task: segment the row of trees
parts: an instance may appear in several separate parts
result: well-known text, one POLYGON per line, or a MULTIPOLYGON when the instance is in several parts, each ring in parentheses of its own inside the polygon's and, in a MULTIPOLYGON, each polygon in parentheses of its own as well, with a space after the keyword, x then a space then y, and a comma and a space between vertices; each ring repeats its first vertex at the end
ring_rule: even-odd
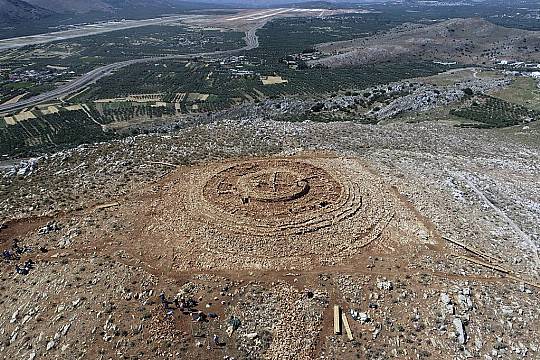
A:
POLYGON ((494 128, 506 127, 521 124, 530 121, 540 119, 540 113, 516 104, 513 104, 497 98, 487 96, 480 97, 469 106, 457 109, 453 109, 449 112, 454 115, 480 124, 469 124, 465 126, 472 126, 494 128))
POLYGON ((30 119, 0 129, 0 153, 13 155, 16 154, 21 155, 30 154, 36 151, 53 147, 74 146, 84 143, 107 140, 116 137, 113 133, 105 133, 100 126, 90 119, 84 111, 80 110, 78 111, 64 111, 54 114, 43 115, 36 119, 30 119))

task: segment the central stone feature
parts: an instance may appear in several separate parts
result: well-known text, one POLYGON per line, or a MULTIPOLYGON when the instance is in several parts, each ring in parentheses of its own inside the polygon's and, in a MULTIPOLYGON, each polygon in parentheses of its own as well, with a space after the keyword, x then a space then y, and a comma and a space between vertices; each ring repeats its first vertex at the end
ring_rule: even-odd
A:
POLYGON ((273 202, 271 203, 290 201, 297 199, 305 195, 309 192, 309 181, 303 178, 300 174, 281 168, 262 170, 261 171, 239 178, 237 186, 242 203, 246 204, 250 201, 273 202))
POLYGON ((249 218, 256 220, 255 226, 267 225, 278 228, 287 224, 297 224, 297 221, 306 220, 320 215, 339 205, 344 193, 342 184, 324 169, 306 162, 276 159, 261 161, 250 161, 234 165, 221 170, 209 179, 203 188, 203 196, 206 202, 220 212, 226 213, 228 218, 234 222, 243 222, 249 218))

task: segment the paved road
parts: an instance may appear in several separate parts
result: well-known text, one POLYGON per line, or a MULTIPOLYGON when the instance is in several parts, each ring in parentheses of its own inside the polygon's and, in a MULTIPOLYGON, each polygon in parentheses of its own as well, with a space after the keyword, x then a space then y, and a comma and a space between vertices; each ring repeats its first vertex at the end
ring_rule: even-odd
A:
POLYGON ((231 50, 179 55, 174 55, 158 57, 152 57, 129 60, 110 64, 95 69, 55 89, 12 104, 4 104, 0 105, 0 113, 19 110, 75 93, 83 88, 96 81, 111 74, 115 71, 130 65, 141 63, 152 62, 174 59, 190 59, 196 57, 208 57, 228 55, 257 48, 259 44, 256 32, 262 25, 258 25, 245 32, 245 38, 246 46, 236 49, 231 50))

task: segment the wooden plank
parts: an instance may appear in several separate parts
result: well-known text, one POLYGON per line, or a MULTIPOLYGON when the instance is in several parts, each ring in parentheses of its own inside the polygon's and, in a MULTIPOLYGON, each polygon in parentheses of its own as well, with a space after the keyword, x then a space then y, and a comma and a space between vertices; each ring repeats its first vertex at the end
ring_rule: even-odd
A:
POLYGON ((454 255, 457 257, 476 264, 490 269, 496 271, 503 273, 503 275, 510 279, 520 282, 540 290, 540 284, 521 278, 513 274, 510 270, 506 268, 481 261, 470 257, 459 255, 454 255))
POLYGON ((94 209, 94 211, 96 211, 113 207, 116 207, 120 205, 118 202, 114 202, 116 203, 105 204, 96 206, 94 209))
POLYGON ((502 260, 483 251, 481 251, 471 246, 444 236, 442 236, 443 239, 463 248, 464 249, 482 258, 486 259, 490 262, 494 261, 500 263, 504 262, 502 260))
POLYGON ((537 289, 540 290, 540 284, 529 281, 510 274, 509 276, 508 274, 508 278, 512 279, 516 281, 522 282, 526 285, 528 285, 537 289))
POLYGON ((334 305, 334 334, 337 335, 341 334, 341 318, 340 313, 341 315, 341 310, 339 305, 334 305))
POLYGON ((343 326, 346 332, 348 338, 351 342, 354 339, 349 325, 347 317, 345 312, 342 312, 341 314, 342 318, 343 326))
POLYGON ((456 257, 463 259, 476 264, 479 265, 483 266, 492 270, 498 271, 503 273, 508 275, 511 271, 507 269, 500 266, 495 265, 476 259, 467 256, 461 255, 457 255, 456 257))

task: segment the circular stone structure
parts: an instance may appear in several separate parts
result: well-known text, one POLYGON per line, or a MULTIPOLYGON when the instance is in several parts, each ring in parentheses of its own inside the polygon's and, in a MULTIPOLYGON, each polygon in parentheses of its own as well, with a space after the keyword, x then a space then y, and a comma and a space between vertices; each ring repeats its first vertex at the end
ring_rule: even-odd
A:
POLYGON ((251 161, 232 165, 217 172, 203 185, 201 198, 193 201, 202 205, 198 210, 209 218, 220 222, 234 232, 271 236, 305 233, 327 226, 338 218, 355 211, 361 206, 361 198, 356 198, 350 191, 350 184, 343 184, 327 171, 308 162, 278 159, 251 161), (346 211, 340 211, 345 205, 351 207, 346 211))
MULTIPOLYGON (((262 170, 246 176, 242 176, 237 180, 235 190, 242 200, 242 204, 246 205, 251 202, 258 203, 271 203, 275 204, 284 203, 298 199, 304 196, 309 192, 310 186, 309 181, 299 174, 286 169, 275 168, 262 170)), ((227 190, 223 192, 218 191, 219 194, 226 194, 227 190)), ((229 183, 225 186, 233 185, 229 183)))
POLYGON ((276 268, 293 266, 305 266, 317 259, 321 262, 334 262, 338 259, 347 257, 379 238, 393 216, 395 204, 390 191, 376 175, 367 170, 358 160, 329 157, 286 157, 282 158, 256 158, 182 168, 163 184, 159 198, 153 201, 143 218, 148 219, 148 226, 141 225, 141 230, 135 237, 162 241, 156 250, 168 251, 174 246, 178 268, 276 268))

